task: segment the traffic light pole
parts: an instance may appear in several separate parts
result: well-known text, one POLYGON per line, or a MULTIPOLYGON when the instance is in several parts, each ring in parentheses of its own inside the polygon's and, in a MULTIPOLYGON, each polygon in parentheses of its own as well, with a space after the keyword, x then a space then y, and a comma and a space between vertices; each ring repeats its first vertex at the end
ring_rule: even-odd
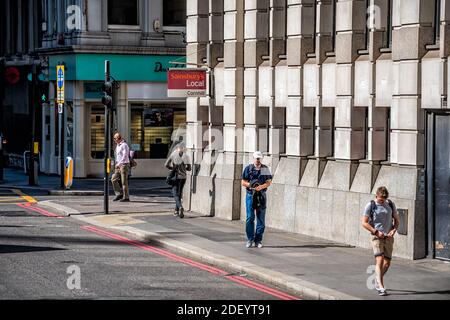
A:
POLYGON ((38 174, 38 169, 35 164, 38 153, 35 152, 36 132, 36 105, 38 102, 37 96, 36 98, 38 80, 37 79, 37 70, 36 65, 33 65, 32 74, 32 79, 30 89, 30 105, 31 111, 30 110, 31 119, 31 146, 30 150, 29 171, 29 185, 34 186, 38 184, 37 178, 38 174))
POLYGON ((64 169, 65 165, 64 166, 65 158, 64 160, 65 138, 65 132, 64 123, 65 125, 64 116, 64 103, 57 107, 62 109, 63 110, 58 110, 59 112, 60 134, 60 144, 59 148, 60 160, 60 187, 61 189, 65 189, 64 173, 64 169))
POLYGON ((3 152, 3 120, 3 102, 5 83, 4 84, 5 78, 5 64, 4 59, 0 59, 0 112, 0 181, 3 181, 4 177, 4 173, 3 152))
POLYGON ((34 178, 35 173, 34 172, 34 140, 35 110, 34 106, 35 102, 35 78, 36 74, 35 70, 37 70, 33 64, 31 72, 31 81, 29 84, 29 100, 28 98, 29 104, 29 109, 31 120, 31 140, 30 153, 28 173, 29 186, 33 186, 36 184, 34 178))
MULTIPOLYGON (((109 106, 105 104, 105 149, 104 172, 104 214, 109 214, 109 182, 110 160, 110 135, 111 137, 110 129, 111 125, 110 124, 110 110, 109 106)), ((110 61, 106 60, 105 63, 105 84, 110 82, 110 61)))

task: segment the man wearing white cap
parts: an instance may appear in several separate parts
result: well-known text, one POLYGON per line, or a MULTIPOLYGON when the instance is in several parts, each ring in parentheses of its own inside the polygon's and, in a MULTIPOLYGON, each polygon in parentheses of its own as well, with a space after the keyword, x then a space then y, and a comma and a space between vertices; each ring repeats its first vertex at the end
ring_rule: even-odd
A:
POLYGON ((263 247, 262 240, 265 227, 266 199, 266 190, 270 185, 272 180, 272 176, 269 168, 261 163, 263 156, 260 151, 253 152, 254 163, 247 166, 244 170, 241 183, 246 189, 246 230, 247 240, 246 247, 251 248, 254 242, 255 247, 261 248, 263 247), (257 224, 255 233, 254 219, 255 221, 255 211, 256 212, 257 224))

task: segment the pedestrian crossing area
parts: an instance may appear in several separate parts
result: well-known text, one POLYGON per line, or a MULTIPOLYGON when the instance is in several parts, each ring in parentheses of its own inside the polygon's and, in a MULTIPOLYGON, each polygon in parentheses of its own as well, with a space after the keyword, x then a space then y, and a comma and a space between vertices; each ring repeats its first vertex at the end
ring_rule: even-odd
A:
POLYGON ((32 197, 25 194, 21 191, 17 189, 0 189, 0 206, 3 205, 17 204, 26 203, 36 203, 36 200, 32 197))

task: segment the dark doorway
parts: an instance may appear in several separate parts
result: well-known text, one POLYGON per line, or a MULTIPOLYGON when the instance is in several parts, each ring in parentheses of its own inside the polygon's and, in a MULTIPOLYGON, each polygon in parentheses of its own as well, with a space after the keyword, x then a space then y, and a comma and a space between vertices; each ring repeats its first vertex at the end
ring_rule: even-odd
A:
POLYGON ((434 253, 434 257, 439 259, 450 260, 450 114, 444 113, 429 113, 427 121, 427 160, 428 182, 428 205, 430 241, 429 248, 434 253))

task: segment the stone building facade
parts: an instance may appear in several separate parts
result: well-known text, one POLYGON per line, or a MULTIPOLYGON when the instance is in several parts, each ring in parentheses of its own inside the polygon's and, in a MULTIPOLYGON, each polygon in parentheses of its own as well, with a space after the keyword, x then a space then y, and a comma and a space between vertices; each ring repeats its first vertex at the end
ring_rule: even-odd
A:
POLYGON ((44 32, 38 54, 47 59, 49 67, 49 103, 43 106, 42 122, 41 171, 50 174, 58 174, 60 170, 60 126, 58 118, 56 98, 56 65, 65 64, 65 129, 64 157, 71 156, 74 161, 74 178, 102 177, 104 173, 105 109, 101 102, 105 60, 111 61, 111 76, 121 84, 115 100, 117 108, 114 117, 112 131, 119 131, 137 155, 140 164, 133 170, 133 177, 164 177, 164 163, 176 132, 183 129, 186 121, 185 100, 167 98, 167 69, 185 60, 186 4, 183 0, 41 0, 43 9, 41 26, 44 32))
POLYGON ((225 219, 245 219, 245 195, 240 184, 241 174, 253 151, 260 150, 266 155, 264 161, 272 170, 274 178, 268 193, 267 226, 291 232, 305 234, 366 248, 370 245, 368 232, 362 229, 360 219, 364 206, 372 199, 378 186, 386 186, 400 211, 402 229, 397 237, 394 255, 411 259, 430 257, 450 259, 449 171, 444 164, 449 160, 450 118, 448 114, 447 93, 449 89, 448 58, 450 54, 450 0, 187 0, 187 62, 209 68, 210 96, 200 98, 187 98, 187 143, 197 164, 195 173, 188 181, 193 188, 185 190, 185 198, 191 209, 225 219))

